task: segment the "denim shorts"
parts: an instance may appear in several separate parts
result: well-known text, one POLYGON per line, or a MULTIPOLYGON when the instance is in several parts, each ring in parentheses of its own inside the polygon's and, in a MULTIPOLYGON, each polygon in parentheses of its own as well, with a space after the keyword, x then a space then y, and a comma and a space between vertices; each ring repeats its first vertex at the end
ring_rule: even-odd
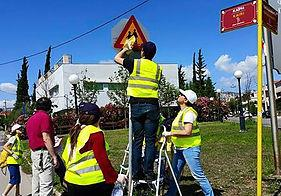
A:
POLYGON ((9 183, 13 185, 20 184, 21 178, 20 174, 19 165, 17 164, 11 164, 7 166, 9 167, 8 168, 10 175, 10 179, 9 183))

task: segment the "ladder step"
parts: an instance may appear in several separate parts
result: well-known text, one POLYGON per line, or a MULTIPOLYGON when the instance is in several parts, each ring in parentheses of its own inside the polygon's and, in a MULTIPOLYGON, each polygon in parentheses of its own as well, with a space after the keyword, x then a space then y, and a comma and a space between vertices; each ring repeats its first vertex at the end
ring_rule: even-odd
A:
POLYGON ((125 150, 125 153, 129 154, 129 150, 125 150))
POLYGON ((128 167, 124 166, 125 165, 120 165, 121 168, 125 170, 128 170, 128 167))
MULTIPOLYGON (((145 180, 140 180, 134 181, 134 180, 132 181, 140 184, 147 184, 148 182, 145 180)), ((155 184, 157 183, 157 180, 154 180, 149 183, 155 184)), ((163 177, 161 177, 160 179, 159 177, 159 182, 162 182, 163 181, 163 177)))

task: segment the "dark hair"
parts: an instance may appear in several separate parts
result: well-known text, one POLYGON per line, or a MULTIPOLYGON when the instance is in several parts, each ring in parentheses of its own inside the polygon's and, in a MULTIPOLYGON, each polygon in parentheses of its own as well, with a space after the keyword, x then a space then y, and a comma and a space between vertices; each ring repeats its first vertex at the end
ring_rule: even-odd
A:
POLYGON ((185 106, 192 107, 195 105, 191 103, 187 100, 187 103, 184 103, 187 105, 185 106))
POLYGON ((70 140, 71 148, 69 156, 69 160, 71 160, 73 154, 73 150, 77 143, 77 140, 81 130, 82 130, 81 125, 96 125, 98 122, 100 118, 100 116, 91 115, 91 114, 80 113, 79 116, 79 123, 73 127, 71 129, 69 133, 70 137, 70 140))
POLYGON ((52 103, 50 99, 46 97, 43 97, 39 98, 36 102, 36 110, 39 110, 50 111, 52 106, 52 103))
POLYGON ((156 45, 152 42, 147 42, 142 44, 142 48, 144 53, 145 58, 151 60, 153 60, 151 59, 155 56, 156 52, 156 45))

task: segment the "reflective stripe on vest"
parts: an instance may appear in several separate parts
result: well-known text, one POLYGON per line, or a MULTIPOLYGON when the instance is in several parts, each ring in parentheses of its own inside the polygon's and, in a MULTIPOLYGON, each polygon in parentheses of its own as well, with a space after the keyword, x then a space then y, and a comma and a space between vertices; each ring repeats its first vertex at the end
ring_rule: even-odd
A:
POLYGON ((162 71, 162 67, 154 62, 147 59, 137 59, 135 60, 134 61, 134 68, 129 78, 127 91, 127 95, 130 96, 144 98, 158 98, 158 86, 161 76, 162 71))
POLYGON ((14 142, 12 149, 10 150, 20 158, 16 159, 11 156, 11 155, 7 157, 7 164, 21 164, 22 162, 22 153, 23 155, 21 140, 20 140, 18 135, 16 133, 15 138, 16 136, 15 144, 14 142))
POLYGON ((94 171, 96 171, 101 170, 99 166, 100 165, 94 165, 96 166, 91 166, 83 169, 77 170, 76 171, 77 174, 79 175, 87 173, 94 171))
POLYGON ((198 115, 196 111, 191 107, 187 107, 182 111, 180 111, 174 121, 173 121, 171 130, 172 132, 175 131, 184 130, 184 124, 183 120, 185 115, 187 112, 191 112, 195 114, 196 118, 192 126, 192 135, 184 137, 177 137, 173 136, 172 139, 173 142, 176 147, 181 148, 187 148, 191 147, 200 146, 201 144, 201 137, 199 127, 198 128, 197 115, 198 115))
MULTIPOLYGON (((100 183, 105 181, 103 174, 100 168, 92 150, 80 154, 80 149, 84 147, 85 143, 89 140, 90 135, 93 133, 100 132, 100 129, 92 125, 88 125, 81 130, 77 139, 77 143, 73 150, 73 154, 71 159, 69 161, 69 157, 71 148, 70 142, 70 138, 68 138, 62 157, 66 165, 66 169, 65 180, 70 183, 78 185, 88 185, 100 183)), ((109 145, 105 142, 106 146, 105 147, 108 152, 109 149, 109 145)))

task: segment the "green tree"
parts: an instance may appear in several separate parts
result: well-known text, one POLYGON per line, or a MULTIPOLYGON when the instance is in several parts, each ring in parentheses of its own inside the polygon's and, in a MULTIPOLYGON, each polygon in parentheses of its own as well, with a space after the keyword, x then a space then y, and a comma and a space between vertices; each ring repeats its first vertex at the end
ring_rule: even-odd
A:
POLYGON ((111 102, 116 105, 124 109, 127 108, 129 103, 128 104, 127 90, 126 90, 128 85, 129 73, 124 67, 120 66, 119 67, 118 71, 114 72, 114 76, 110 77, 109 79, 111 84, 115 86, 115 87, 108 90, 107 94, 111 102))
POLYGON ((193 70, 192 68, 193 72, 192 82, 195 84, 197 82, 197 78, 196 74, 197 76, 196 71, 196 64, 195 57, 196 59, 195 55, 195 51, 193 54, 193 68, 192 66, 193 70))
POLYGON ((198 78, 198 82, 199 80, 200 87, 204 87, 205 82, 204 84, 204 82, 206 77, 206 66, 204 58, 202 54, 201 48, 200 50, 199 48, 198 59, 198 60, 196 64, 196 69, 197 67, 196 71, 198 78))
POLYGON ((230 111, 234 114, 237 112, 239 102, 237 102, 239 101, 233 98, 231 98, 228 103, 230 111))
POLYGON ((162 109, 163 116, 165 112, 168 115, 164 117, 170 118, 172 112, 170 106, 171 106, 173 102, 175 102, 177 98, 179 93, 177 88, 172 84, 168 82, 163 74, 162 73, 161 78, 159 84, 159 102, 162 109))
POLYGON ((214 97, 215 95, 215 88, 213 83, 210 77, 207 77, 206 70, 206 64, 201 49, 199 49, 198 54, 198 59, 196 63, 195 60, 195 52, 193 55, 193 74, 192 81, 188 84, 187 85, 188 87, 197 93, 198 97, 204 97, 202 96, 210 97, 214 97))
POLYGON ((162 73, 161 78, 159 84, 159 97, 160 105, 165 107, 169 107, 174 101, 176 101, 178 94, 179 93, 176 87, 172 84, 168 82, 163 74, 162 73))
POLYGON ((38 79, 41 78, 42 74, 41 75, 41 70, 39 68, 38 75, 38 79))
POLYGON ((17 85, 17 89, 16 96, 17 94, 15 106, 16 108, 20 108, 21 107, 23 103, 29 102, 30 98, 29 100, 28 88, 29 89, 27 77, 28 63, 27 59, 28 58, 24 57, 20 76, 18 74, 17 85))
POLYGON ((46 57, 45 66, 44 75, 48 74, 47 73, 50 69, 50 65, 51 51, 51 46, 49 46, 46 57))
MULTIPOLYGON (((111 102, 115 105, 119 107, 123 110, 125 118, 126 119, 128 115, 127 113, 128 113, 127 109, 129 105, 129 101, 127 95, 127 89, 129 77, 129 72, 123 66, 119 66, 119 67, 118 71, 114 72, 114 76, 110 77, 109 79, 112 86, 113 87, 108 90, 107 94, 111 102)), ((125 128, 127 128, 127 124, 125 124, 125 128)))
POLYGON ((215 87, 211 79, 211 77, 207 77, 206 81, 205 82, 205 89, 204 96, 209 97, 215 97, 216 93, 215 92, 215 87))
POLYGON ((197 92, 199 87, 199 83, 197 79, 198 78, 197 75, 196 68, 197 70, 196 65, 196 59, 195 61, 196 57, 194 52, 193 54, 192 67, 192 81, 189 82, 189 84, 187 84, 187 88, 185 89, 190 89, 196 92, 197 92))
POLYGON ((32 98, 32 102, 35 103, 36 101, 36 85, 34 82, 33 87, 33 91, 32 98))
POLYGON ((184 90, 185 88, 186 79, 185 78, 185 73, 183 69, 183 65, 181 65, 178 67, 178 71, 179 83, 179 88, 184 90))
POLYGON ((79 82, 77 85, 77 94, 78 102, 87 102, 96 103, 97 99, 97 95, 99 94, 97 86, 95 81, 90 81, 92 80, 88 77, 87 76, 87 69, 83 72, 80 73, 83 75, 82 80, 81 78, 79 82))

